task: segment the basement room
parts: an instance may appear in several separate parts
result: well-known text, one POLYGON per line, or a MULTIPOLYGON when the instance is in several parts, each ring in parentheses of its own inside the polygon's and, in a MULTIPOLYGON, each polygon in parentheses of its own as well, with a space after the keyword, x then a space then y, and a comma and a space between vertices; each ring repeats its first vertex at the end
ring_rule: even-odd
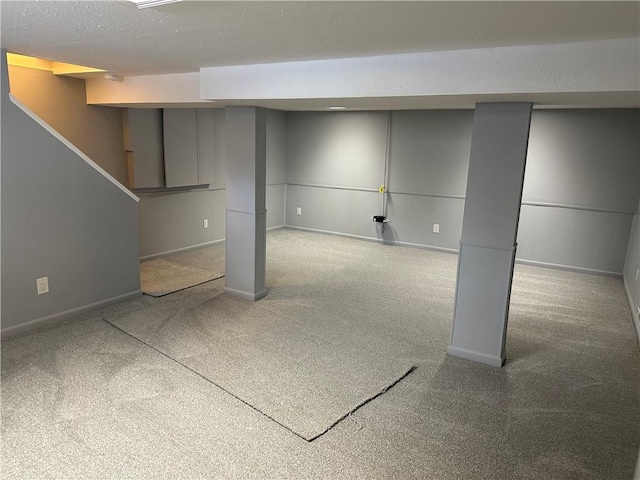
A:
POLYGON ((2 477, 9 479, 286 479, 640 479, 640 2, 359 2, 138 0, 39 2, 1 2, 1 313, 2 477))

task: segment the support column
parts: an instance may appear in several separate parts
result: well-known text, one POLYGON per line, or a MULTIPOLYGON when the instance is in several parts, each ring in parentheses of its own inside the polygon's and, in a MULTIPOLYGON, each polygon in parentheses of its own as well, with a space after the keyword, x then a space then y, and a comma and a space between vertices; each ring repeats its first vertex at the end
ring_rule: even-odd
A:
POLYGON ((227 180, 226 195, 226 292, 250 300, 258 300, 267 294, 265 283, 266 255, 266 211, 265 207, 266 175, 266 111, 260 108, 250 107, 227 107, 225 111, 226 165, 227 180))
POLYGON ((458 268, 453 326, 448 353, 453 355, 499 367, 504 363, 507 323, 516 246, 516 239, 520 210, 532 107, 531 103, 489 103, 476 105, 470 159, 458 268))

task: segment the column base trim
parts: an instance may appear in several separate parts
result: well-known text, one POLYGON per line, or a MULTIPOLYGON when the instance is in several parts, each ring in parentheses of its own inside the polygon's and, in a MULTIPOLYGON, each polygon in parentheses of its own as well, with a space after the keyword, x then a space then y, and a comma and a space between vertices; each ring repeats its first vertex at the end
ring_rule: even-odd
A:
POLYGON ((266 296, 269 290, 265 289, 256 293, 247 292, 234 289, 227 287, 223 290, 230 295, 247 300, 254 301, 258 300, 266 296))
POLYGON ((638 342, 638 346, 640 349, 640 305, 637 310, 634 304, 629 286, 627 281, 624 275, 622 279, 626 297, 631 313, 632 324, 633 324, 638 342))
POLYGON ((487 249, 500 250, 515 251, 517 247, 517 244, 512 245, 508 245, 491 243, 475 242, 460 240, 459 245, 460 243, 461 250, 463 246, 481 248, 487 249))
POLYGON ((266 216, 267 210, 265 209, 258 209, 251 211, 247 211, 227 208, 224 212, 227 212, 250 215, 261 215, 266 216))
POLYGON ((485 354, 456 347, 449 345, 447 348, 447 354, 496 367, 502 367, 505 361, 505 357, 494 356, 485 354))

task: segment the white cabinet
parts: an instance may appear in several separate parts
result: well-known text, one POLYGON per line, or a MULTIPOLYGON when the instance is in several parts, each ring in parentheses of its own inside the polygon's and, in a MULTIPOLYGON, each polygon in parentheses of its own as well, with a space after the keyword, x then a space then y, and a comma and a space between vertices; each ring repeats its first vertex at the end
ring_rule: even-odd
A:
POLYGON ((162 111, 158 109, 123 109, 123 116, 124 146, 126 152, 129 178, 129 187, 133 189, 144 188, 156 188, 165 186, 163 152, 162 111))
POLYGON ((214 146, 214 109, 206 108, 196 109, 197 121, 197 135, 198 157, 198 179, 200 184, 213 184, 214 180, 214 159, 215 155, 214 146))
POLYGON ((129 171, 129 186, 133 189, 185 187, 207 185, 213 183, 214 161, 214 109, 175 108, 171 109, 130 109, 123 110, 124 143, 129 171))
POLYGON ((166 183, 166 187, 181 187, 210 184, 213 180, 213 111, 209 109, 194 109, 176 108, 163 110, 164 160, 164 168, 166 183))

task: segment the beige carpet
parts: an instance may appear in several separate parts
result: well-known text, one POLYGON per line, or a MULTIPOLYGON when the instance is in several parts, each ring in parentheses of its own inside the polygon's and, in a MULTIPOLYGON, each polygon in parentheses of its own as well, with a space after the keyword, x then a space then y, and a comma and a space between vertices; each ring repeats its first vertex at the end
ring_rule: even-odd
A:
MULTIPOLYGON (((507 336, 507 363, 500 369, 445 355, 452 320, 457 256, 448 254, 286 230, 268 233, 267 280, 269 295, 257 302, 234 301, 225 294, 222 278, 157 299, 146 295, 58 324, 54 328, 2 340, 1 411, 2 479, 106 479, 381 480, 485 480, 605 480, 633 478, 640 442, 640 354, 621 279, 516 265, 507 336), (416 365, 417 369, 382 395, 362 407, 313 442, 307 442, 187 368, 220 354, 214 350, 235 347, 239 358, 277 343, 282 346, 264 361, 301 363, 302 370, 289 369, 291 379, 301 383, 309 372, 304 363, 321 365, 329 350, 356 358, 359 347, 384 359, 416 365), (103 321, 117 322, 179 361, 174 361, 103 321), (343 334, 357 342, 352 347, 343 334)), ((252 373, 235 364, 226 375, 251 378, 252 373)), ((343 388, 330 381, 330 389, 343 388)))
POLYGON ((155 297, 159 297, 173 293, 220 278, 224 276, 224 245, 216 244, 205 248, 141 262, 140 267, 140 275, 141 289, 145 294, 155 297))
MULTIPOLYGON (((238 316, 248 302, 224 295, 209 295, 197 308, 192 302, 163 304, 121 316, 107 316, 106 320, 121 330, 201 376, 305 440, 311 441, 322 435, 352 412, 389 388, 411 372, 413 362, 381 354, 384 350, 376 333, 369 330, 369 323, 353 322, 347 310, 326 311, 320 323, 309 317, 299 299, 286 296, 271 305, 271 300, 278 297, 272 290, 270 298, 249 307, 249 315, 238 316)), ((224 261, 224 247, 215 245, 146 262, 141 265, 143 292, 158 297, 212 280, 224 261)), ((323 271, 323 267, 334 256, 330 250, 317 257, 307 256, 306 265, 308 269, 323 271)), ((331 270, 327 281, 334 282, 331 270)))

